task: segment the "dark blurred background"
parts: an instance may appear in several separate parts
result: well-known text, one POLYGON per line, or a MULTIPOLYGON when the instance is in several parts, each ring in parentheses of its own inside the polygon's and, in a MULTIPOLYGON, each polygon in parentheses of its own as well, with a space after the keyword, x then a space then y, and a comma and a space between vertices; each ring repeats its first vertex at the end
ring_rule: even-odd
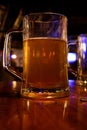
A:
MULTIPOLYGON (((7 80, 9 76, 3 69, 2 66, 2 53, 4 42, 5 35, 9 30, 16 29, 21 29, 22 27, 22 19, 24 15, 29 13, 36 12, 47 12, 47 11, 59 13, 66 15, 68 19, 68 36, 75 35, 82 33, 87 33, 87 6, 86 1, 82 0, 81 1, 75 0, 69 0, 71 1, 65 0, 40 0, 20 0, 22 1, 16 0, 0 0, 0 63, 1 61, 0 67, 1 65, 0 70, 2 74, 0 75, 0 80, 7 80), (5 75, 4 78, 2 75, 5 75), (1 71, 2 69, 3 71, 3 72, 1 71)), ((12 78, 11 76, 10 78, 12 78)), ((13 79, 14 81, 14 78, 13 79)))

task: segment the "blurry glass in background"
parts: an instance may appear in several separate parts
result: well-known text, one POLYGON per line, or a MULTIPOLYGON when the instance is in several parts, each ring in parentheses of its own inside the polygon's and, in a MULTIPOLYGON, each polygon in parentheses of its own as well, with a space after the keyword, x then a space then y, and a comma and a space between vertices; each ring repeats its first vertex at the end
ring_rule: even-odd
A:
POLYGON ((69 79, 73 79, 72 78, 76 79, 76 81, 77 85, 86 86, 87 84, 87 34, 79 34, 77 35, 73 35, 68 37, 68 45, 69 49, 68 53, 68 57, 69 73, 69 79))
POLYGON ((87 88, 87 34, 82 34, 78 35, 78 44, 77 48, 78 52, 78 63, 77 76, 77 84, 82 86, 86 86, 87 88))

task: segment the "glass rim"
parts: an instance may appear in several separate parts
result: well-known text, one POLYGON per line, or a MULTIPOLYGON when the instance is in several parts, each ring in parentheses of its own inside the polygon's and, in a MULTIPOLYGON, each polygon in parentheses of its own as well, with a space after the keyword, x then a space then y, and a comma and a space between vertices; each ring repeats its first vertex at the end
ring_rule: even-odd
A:
MULTIPOLYGON (((31 16, 38 15, 38 16, 41 15, 52 15, 59 16, 66 19, 68 22, 68 20, 67 16, 61 13, 53 12, 48 12, 50 11, 46 12, 32 12, 28 14, 25 15, 24 18, 31 16)), ((35 20, 33 21, 38 21, 39 22, 44 20, 35 20)), ((57 18, 56 20, 52 20, 54 21, 58 21, 57 18)), ((32 21, 34 20, 29 20, 32 21)), ((49 19, 48 21, 50 21, 49 19)), ((46 22, 46 21, 45 20, 45 22, 46 22)))

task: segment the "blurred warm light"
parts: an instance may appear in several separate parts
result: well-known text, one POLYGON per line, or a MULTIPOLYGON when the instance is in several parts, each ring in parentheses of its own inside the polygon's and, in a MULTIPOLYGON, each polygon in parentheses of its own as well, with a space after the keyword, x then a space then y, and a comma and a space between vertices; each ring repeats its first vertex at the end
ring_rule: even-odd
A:
POLYGON ((84 91, 87 92, 87 88, 85 86, 84 91))
POLYGON ((65 113, 68 103, 67 99, 64 103, 64 107, 63 114, 63 119, 65 117, 65 113))
POLYGON ((28 99, 27 101, 27 107, 29 110, 29 108, 30 103, 28 99))
POLYGON ((15 90, 17 85, 17 83, 18 82, 14 81, 13 80, 12 85, 13 90, 15 90))

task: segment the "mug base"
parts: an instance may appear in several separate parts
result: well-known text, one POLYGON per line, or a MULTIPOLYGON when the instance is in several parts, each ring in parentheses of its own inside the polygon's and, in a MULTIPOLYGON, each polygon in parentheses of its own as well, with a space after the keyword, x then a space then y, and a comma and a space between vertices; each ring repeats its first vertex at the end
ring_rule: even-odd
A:
POLYGON ((59 89, 38 89, 34 88, 30 89, 23 89, 22 87, 21 92, 21 97, 27 98, 38 99, 53 99, 57 98, 66 97, 70 95, 70 90, 68 86, 67 88, 59 89))

